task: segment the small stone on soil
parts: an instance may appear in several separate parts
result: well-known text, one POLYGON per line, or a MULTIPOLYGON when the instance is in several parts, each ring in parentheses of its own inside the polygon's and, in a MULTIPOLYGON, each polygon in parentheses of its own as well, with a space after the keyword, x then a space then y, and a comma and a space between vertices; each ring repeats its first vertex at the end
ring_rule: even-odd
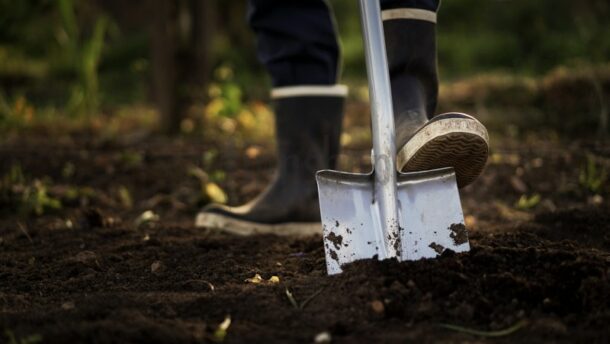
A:
POLYGON ((325 332, 318 333, 314 338, 314 343, 330 343, 331 341, 331 335, 329 332, 325 331, 325 332))
POLYGON ((88 264, 97 260, 97 256, 95 252, 89 251, 80 251, 75 257, 76 261, 84 264, 88 264))
POLYGON ((384 303, 378 300, 373 300, 370 305, 374 313, 380 314, 384 313, 385 309, 384 303))
POLYGON ((151 272, 154 273, 159 273, 163 271, 165 267, 161 261, 156 261, 151 264, 151 272))
POLYGON ((75 303, 71 301, 69 301, 62 304, 61 307, 64 310, 70 310, 75 308, 75 303))

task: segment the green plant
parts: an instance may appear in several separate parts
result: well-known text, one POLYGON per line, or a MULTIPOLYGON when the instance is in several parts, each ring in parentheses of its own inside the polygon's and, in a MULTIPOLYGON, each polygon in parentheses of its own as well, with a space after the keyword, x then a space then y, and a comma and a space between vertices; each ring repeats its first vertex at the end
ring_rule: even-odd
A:
POLYGON ((42 336, 39 334, 33 334, 26 337, 18 338, 15 335, 12 331, 8 329, 4 332, 9 344, 33 344, 42 342, 42 336))
POLYGON ((24 96, 18 96, 9 101, 0 90, 0 129, 13 128, 21 128, 32 122, 35 112, 34 108, 27 100, 24 96))
POLYGON ((227 335, 228 330, 231 324, 231 317, 227 315, 222 323, 221 322, 213 333, 211 338, 210 339, 215 342, 223 342, 225 339, 227 335))
POLYGON ((98 74, 98 68, 104 46, 104 43, 109 24, 109 19, 104 16, 99 17, 95 22, 90 37, 82 37, 81 32, 76 19, 75 10, 75 4, 74 0, 59 0, 57 3, 60 15, 63 33, 65 38, 63 42, 68 61, 73 66, 78 77, 77 82, 74 86, 69 100, 67 106, 67 112, 73 115, 84 114, 90 115, 96 112, 100 104, 100 100, 98 74))
POLYGON ((130 192, 128 188, 124 186, 120 186, 117 191, 118 197, 120 202, 125 208, 130 209, 133 207, 133 199, 130 192))
POLYGON ((75 173, 75 166, 72 162, 68 162, 63 166, 62 170, 61 175, 62 173, 62 177, 67 179, 72 177, 75 173))
POLYGON ((596 163, 595 158, 592 154, 588 154, 587 156, 585 165, 581 168, 579 176, 579 182, 582 187, 586 190, 593 193, 599 193, 603 188, 607 179, 607 173, 606 169, 602 166, 596 163))
POLYGON ((17 164, 11 166, 8 173, 3 176, 2 181, 2 185, 7 186, 14 184, 21 184, 25 183, 25 178, 21 165, 17 164))
POLYGON ((210 101, 205 111, 214 116, 229 117, 235 117, 243 107, 242 98, 242 92, 241 88, 234 80, 232 68, 228 65, 222 65, 215 70, 214 73, 215 82, 211 83, 208 90, 210 101))
POLYGON ((125 168, 130 169, 134 169, 142 166, 144 160, 144 156, 141 152, 133 151, 123 151, 119 157, 120 162, 125 168))
POLYGON ((24 215, 34 214, 39 216, 49 211, 61 209, 62 205, 60 200, 48 194, 47 185, 42 181, 37 179, 31 182, 26 178, 20 165, 15 163, 7 173, 0 178, 0 204, 4 204, 11 208, 15 209, 20 213, 24 215))
POLYGON ((35 180, 32 185, 26 187, 22 195, 21 211, 27 214, 33 213, 39 216, 49 211, 61 209, 62 205, 60 201, 48 194, 46 185, 41 180, 35 180))
POLYGON ((25 178, 21 166, 18 164, 16 164, 11 166, 8 172, 1 177, 0 182, 0 204, 5 204, 10 205, 14 203, 15 198, 15 194, 19 193, 19 191, 23 189, 25 184, 25 178))
POLYGON ((541 200, 541 196, 538 194, 534 194, 530 196, 524 195, 522 195, 516 203, 515 206, 517 209, 524 210, 529 210, 535 207, 539 204, 541 200))

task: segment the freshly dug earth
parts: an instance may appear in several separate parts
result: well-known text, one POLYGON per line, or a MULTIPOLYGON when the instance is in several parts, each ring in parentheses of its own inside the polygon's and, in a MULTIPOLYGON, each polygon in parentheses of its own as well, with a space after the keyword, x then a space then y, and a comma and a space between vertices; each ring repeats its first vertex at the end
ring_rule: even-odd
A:
MULTIPOLYGON (((321 236, 301 239, 269 235, 243 238, 191 227, 192 216, 205 201, 197 198, 202 185, 186 171, 192 163, 208 171, 221 170, 228 176, 220 183, 235 204, 257 193, 269 179, 273 162, 268 153, 253 161, 237 159, 241 152, 223 148, 224 158, 207 166, 199 158, 211 146, 187 141, 142 142, 128 147, 143 158, 125 159, 126 146, 82 140, 40 144, 33 140, 20 139, 0 147, 1 176, 18 163, 29 178, 51 178, 47 192, 63 200, 63 209, 37 217, 20 215, 4 199, 0 231, 0 328, 21 339, 40 334, 44 343, 92 342, 97 343, 136 342, 147 343, 190 342, 312 342, 328 335, 334 342, 566 342, 607 343, 610 339, 610 208, 607 194, 595 195, 578 186, 586 151, 596 155, 604 165, 610 156, 607 145, 580 143, 557 147, 557 142, 528 145, 505 141, 498 146, 483 178, 462 192, 472 251, 459 255, 447 251, 438 259, 413 262, 363 261, 350 264, 340 276, 327 277, 321 236), (93 189, 73 203, 65 201, 65 190, 69 185, 93 189), (160 221, 137 226, 133 220, 146 209, 160 214, 160 221), (126 187, 134 200, 132 208, 118 200, 116 189, 126 187), (522 194, 539 194, 542 201, 514 206, 522 194), (230 316, 231 322, 224 337, 218 326, 230 316), (72 174, 62 172, 68 162, 75 167, 72 174), (258 274, 264 279, 259 283, 245 282, 258 274), (276 275, 280 282, 268 281, 276 275)), ((347 157, 367 156, 366 150, 347 150, 347 157)))

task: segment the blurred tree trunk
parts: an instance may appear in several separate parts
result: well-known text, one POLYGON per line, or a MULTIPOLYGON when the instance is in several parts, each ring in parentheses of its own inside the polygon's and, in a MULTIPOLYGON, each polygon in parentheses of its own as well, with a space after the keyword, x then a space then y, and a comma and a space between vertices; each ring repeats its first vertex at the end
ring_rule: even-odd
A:
POLYGON ((192 88, 189 93, 194 101, 204 102, 207 94, 207 86, 209 81, 211 61, 210 51, 210 47, 213 35, 213 5, 211 0, 190 0, 190 12, 192 16, 192 28, 189 43, 187 48, 190 53, 188 56, 189 61, 184 65, 188 67, 184 71, 184 79, 192 88))
POLYGON ((197 101, 201 102, 205 100, 210 64, 209 45, 212 34, 212 14, 213 8, 210 0, 183 0, 179 1, 159 0, 154 0, 151 22, 151 51, 152 93, 160 114, 161 130, 170 135, 177 134, 180 130, 180 126, 190 105, 197 101))
POLYGON ((175 12, 175 7, 172 2, 164 0, 154 0, 154 5, 152 11, 153 17, 151 21, 151 43, 150 41, 151 50, 152 93, 161 117, 160 122, 163 130, 168 133, 176 133, 179 129, 181 118, 181 111, 178 107, 177 91, 176 50, 176 33, 177 26, 175 22, 176 17, 175 12))

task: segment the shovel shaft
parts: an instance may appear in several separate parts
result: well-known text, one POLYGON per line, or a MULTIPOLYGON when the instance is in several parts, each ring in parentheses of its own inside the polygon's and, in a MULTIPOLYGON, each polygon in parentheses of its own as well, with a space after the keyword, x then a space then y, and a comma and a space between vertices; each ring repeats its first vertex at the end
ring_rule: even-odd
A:
POLYGON ((391 93, 391 89, 379 1, 375 0, 360 0, 361 20, 364 36, 364 43, 370 94, 372 127, 374 170, 374 196, 373 201, 377 203, 373 208, 378 210, 374 217, 379 216, 378 220, 381 224, 382 232, 378 242, 385 242, 385 252, 379 252, 379 259, 390 257, 400 256, 400 243, 397 196, 397 182, 395 132, 391 93))

